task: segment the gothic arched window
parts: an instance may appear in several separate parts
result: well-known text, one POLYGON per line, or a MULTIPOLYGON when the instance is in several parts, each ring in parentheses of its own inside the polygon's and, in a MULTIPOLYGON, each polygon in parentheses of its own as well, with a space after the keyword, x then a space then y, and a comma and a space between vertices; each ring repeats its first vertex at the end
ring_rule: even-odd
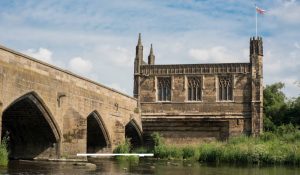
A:
POLYGON ((201 101, 202 97, 201 86, 201 82, 199 77, 188 77, 188 101, 201 101))
POLYGON ((158 101, 171 101, 171 78, 169 77, 161 77, 157 79, 158 81, 158 101))
POLYGON ((219 79, 219 100, 222 101, 229 101, 233 100, 233 90, 232 86, 233 88, 232 78, 228 76, 220 76, 219 79))

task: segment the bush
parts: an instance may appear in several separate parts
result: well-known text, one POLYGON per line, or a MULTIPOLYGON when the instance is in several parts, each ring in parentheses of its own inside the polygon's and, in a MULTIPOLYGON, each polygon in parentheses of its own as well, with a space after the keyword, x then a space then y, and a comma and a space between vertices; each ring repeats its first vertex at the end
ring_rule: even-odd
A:
POLYGON ((164 145, 156 145, 158 146, 154 146, 154 151, 153 149, 154 153, 154 156, 158 158, 167 158, 169 157, 167 149, 168 148, 164 145))
POLYGON ((258 137, 263 141, 264 141, 264 142, 273 140, 277 139, 277 137, 274 133, 270 132, 266 132, 262 134, 258 137))
POLYGON ((216 142, 214 142, 210 143, 202 144, 200 147, 200 153, 199 160, 205 162, 219 162, 222 154, 222 151, 221 144, 216 142))
POLYGON ((297 128, 293 125, 290 123, 291 124, 283 125, 279 126, 276 130, 276 133, 281 136, 285 134, 293 133, 297 132, 297 128))
POLYGON ((199 160, 200 152, 198 148, 194 147, 184 147, 182 150, 182 155, 184 159, 188 159, 199 160))
POLYGON ((122 143, 115 148, 113 152, 116 153, 129 153, 131 149, 131 147, 130 140, 126 138, 124 143, 122 143))
POLYGON ((182 148, 174 147, 169 147, 167 150, 168 154, 168 158, 172 158, 170 159, 174 158, 178 159, 182 159, 183 156, 181 155, 183 155, 182 148))
POLYGON ((268 117, 264 115, 263 119, 264 125, 264 130, 267 131, 275 131, 276 130, 276 126, 269 117, 268 117))
POLYGON ((154 143, 154 147, 155 146, 163 145, 164 143, 164 141, 161 135, 157 132, 153 132, 151 135, 151 137, 154 143))

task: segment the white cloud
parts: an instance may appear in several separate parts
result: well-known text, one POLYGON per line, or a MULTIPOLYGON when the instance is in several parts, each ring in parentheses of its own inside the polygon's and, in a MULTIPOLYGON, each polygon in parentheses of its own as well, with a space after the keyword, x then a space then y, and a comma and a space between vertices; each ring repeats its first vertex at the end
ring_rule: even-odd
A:
POLYGON ((234 55, 227 50, 228 49, 222 46, 216 46, 214 47, 213 47, 205 49, 190 49, 189 51, 189 55, 193 58, 199 61, 208 62, 224 63, 229 62, 236 62, 239 60, 234 55))
POLYGON ((283 64, 281 60, 279 59, 274 59, 276 58, 274 54, 269 50, 267 51, 265 51, 264 56, 264 66, 263 64, 264 68, 264 73, 270 76, 271 77, 276 74, 280 74, 282 70, 282 66, 283 64))
POLYGON ((123 47, 117 46, 106 45, 102 45, 95 49, 100 58, 103 59, 104 59, 116 66, 124 67, 128 67, 132 65, 133 63, 134 58, 132 54, 133 52, 128 50, 128 49, 123 47))
POLYGON ((80 57, 75 57, 73 58, 69 61, 69 62, 68 66, 70 70, 76 73, 78 73, 84 75, 85 75, 91 72, 93 67, 92 64, 89 60, 86 60, 80 57))
POLYGON ((287 89, 289 90, 285 92, 288 98, 289 97, 293 97, 296 93, 296 95, 300 95, 300 89, 297 85, 296 83, 297 81, 297 77, 290 77, 285 79, 281 82, 283 82, 285 83, 285 89, 287 89))
MULTIPOLYGON (((128 89, 132 95, 132 76, 135 46, 137 41, 137 33, 141 32, 144 49, 144 60, 146 61, 149 50, 150 43, 154 41, 154 49, 157 64, 179 64, 225 62, 249 62, 248 37, 254 33, 253 26, 254 22, 251 3, 244 1, 220 1, 214 0, 205 2, 191 1, 143 1, 137 7, 135 1, 129 1, 123 4, 117 1, 110 1, 105 3, 98 1, 71 3, 67 1, 49 0, 37 2, 29 0, 23 3, 9 3, 9 7, 0 2, 2 8, 0 13, 1 23, 0 34, 1 42, 13 49, 20 50, 28 48, 38 48, 42 45, 51 47, 51 51, 42 51, 46 48, 26 50, 27 54, 47 62, 72 71, 106 84, 116 82, 115 89, 128 89), (102 76, 109 72, 111 76, 102 76), (80 60, 73 57, 80 55, 80 60), (82 58, 89 58, 89 62, 82 58)), ((261 1, 259 5, 267 10, 267 14, 260 18, 259 33, 264 35, 264 81, 268 84, 290 78, 300 80, 299 66, 300 44, 300 36, 298 31, 300 22, 300 3, 296 0, 277 0, 275 1, 261 1)), ((285 91, 295 95, 300 94, 291 86, 287 86, 285 91)))
POLYGON ((111 83, 113 84, 109 84, 108 87, 110 87, 114 89, 123 93, 128 94, 127 90, 126 89, 121 87, 118 83, 111 83))
POLYGON ((299 24, 300 22, 300 15, 299 10, 300 12, 300 7, 299 3, 298 3, 294 1, 285 1, 283 5, 284 6, 279 6, 276 8, 270 10, 269 14, 272 15, 285 22, 295 24, 299 24))
POLYGON ((295 42, 294 45, 297 49, 300 49, 300 44, 297 42, 295 42))
POLYGON ((53 63, 52 54, 53 53, 49 50, 45 48, 39 48, 38 50, 34 49, 29 49, 25 51, 25 55, 26 54, 32 57, 48 63, 53 63))
POLYGON ((297 0, 282 0, 282 1, 286 7, 287 6, 294 4, 296 1, 297 0))

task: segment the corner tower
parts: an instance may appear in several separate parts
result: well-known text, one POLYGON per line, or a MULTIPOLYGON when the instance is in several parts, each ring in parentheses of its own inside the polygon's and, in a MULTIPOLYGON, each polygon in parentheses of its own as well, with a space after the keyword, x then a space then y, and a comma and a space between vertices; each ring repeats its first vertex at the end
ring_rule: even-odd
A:
POLYGON ((251 76, 251 107, 252 135, 256 136, 263 132, 263 42, 261 37, 252 37, 254 38, 250 38, 250 54, 251 76))

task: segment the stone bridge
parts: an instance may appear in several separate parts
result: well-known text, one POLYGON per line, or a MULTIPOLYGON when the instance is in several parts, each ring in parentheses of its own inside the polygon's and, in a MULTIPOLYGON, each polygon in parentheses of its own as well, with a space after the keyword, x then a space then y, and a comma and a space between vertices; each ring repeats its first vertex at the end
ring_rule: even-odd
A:
POLYGON ((0 46, 0 102, 1 138, 7 138, 10 151, 10 158, 15 159, 58 159, 63 158, 70 159, 77 158, 76 153, 85 153, 110 152, 127 137, 131 139, 131 143, 135 146, 142 144, 142 133, 141 120, 137 108, 137 103, 136 99, 127 95, 62 69, 53 66, 7 48, 0 46))

